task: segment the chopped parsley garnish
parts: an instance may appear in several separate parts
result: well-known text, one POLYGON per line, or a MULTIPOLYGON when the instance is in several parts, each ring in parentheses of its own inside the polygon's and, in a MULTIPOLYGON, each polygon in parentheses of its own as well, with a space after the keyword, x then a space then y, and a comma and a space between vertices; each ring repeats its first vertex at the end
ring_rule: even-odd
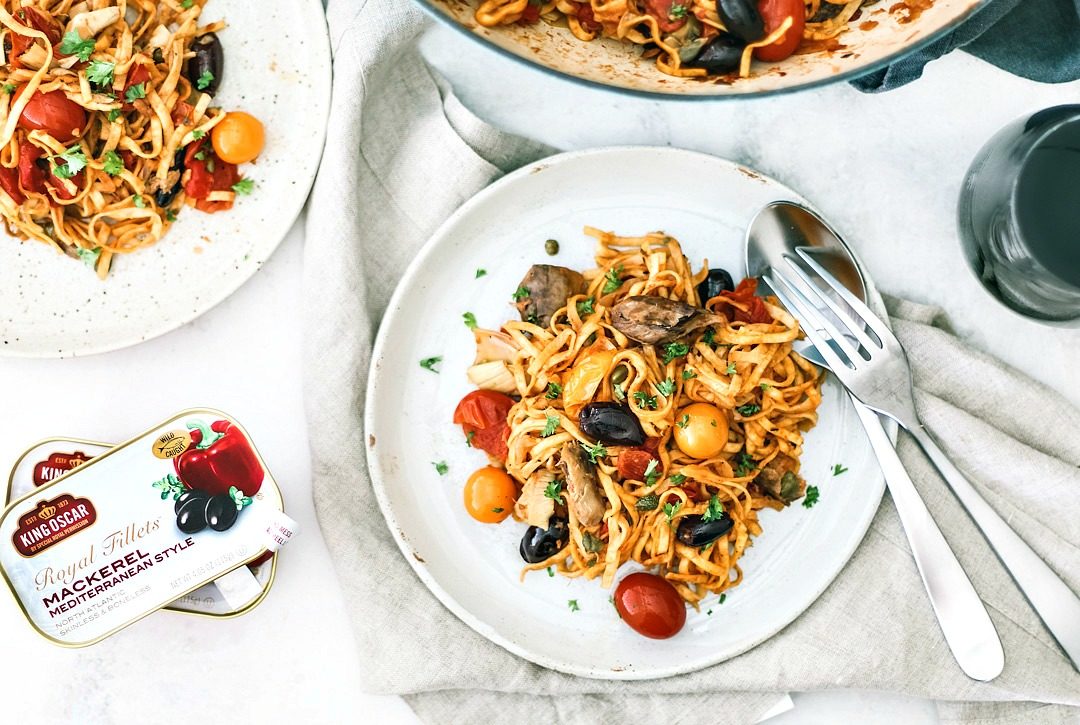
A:
POLYGON ((440 476, 445 476, 449 469, 448 464, 444 461, 437 462, 432 462, 435 469, 440 476))
POLYGON ((548 576, 552 578, 556 575, 552 567, 548 565, 547 570, 548 576))
POLYGON ((661 472, 658 470, 659 462, 655 459, 651 459, 648 465, 644 472, 644 480, 646 484, 650 486, 654 485, 659 478, 661 472))
POLYGON ((730 361, 725 370, 725 373, 729 375, 733 375, 737 372, 736 368, 736 364, 730 361))
POLYGON ((706 616, 711 616, 713 612, 713 610, 712 609, 708 609, 706 614, 708 615, 706 616))
POLYGON ((818 487, 811 485, 806 487, 805 497, 803 502, 803 506, 808 509, 813 507, 819 500, 819 492, 818 487))
POLYGON ((475 316, 472 312, 465 312, 462 316, 465 325, 470 329, 476 329, 477 323, 475 316))
POLYGON ((577 309, 579 316, 589 315, 594 313, 594 298, 590 297, 577 303, 577 309))
POLYGON ((55 159, 62 159, 66 164, 60 165, 54 162, 53 169, 53 174, 58 177, 64 179, 70 179, 87 166, 87 160, 81 146, 73 146, 62 153, 52 157, 55 159))
POLYGON ((92 269, 95 268, 102 251, 100 248, 91 249, 79 248, 78 247, 77 252, 79 259, 92 269))
POLYGON ((742 416, 747 417, 752 416, 760 412, 761 408, 758 404, 749 403, 736 408, 736 411, 742 416))
POLYGON ((849 469, 845 467, 841 464, 835 464, 833 468, 833 476, 837 476, 848 471, 849 469))
POLYGON ((670 476, 668 480, 675 486, 679 486, 685 482, 687 478, 685 475, 680 473, 670 476))
POLYGON ((670 9, 669 14, 669 20, 677 20, 685 18, 687 15, 687 9, 685 5, 677 4, 673 4, 670 9))
POLYGON ((521 285, 512 295, 512 299, 516 302, 521 300, 530 296, 530 292, 528 288, 521 285))
POLYGON ((90 63, 86 70, 87 78, 90 82, 102 87, 106 87, 112 84, 114 79, 115 63, 104 61, 95 60, 90 63))
POLYGON ((726 593, 721 593, 718 602, 719 604, 723 604, 725 602, 726 598, 726 593))
POLYGON ((124 167, 121 157, 113 150, 109 150, 103 155, 104 166, 104 170, 108 175, 113 176, 119 175, 123 171, 124 167))
POLYGON ((691 369, 685 369, 682 373, 682 379, 685 381, 695 378, 697 376, 695 372, 691 369))
POLYGON ((428 358, 422 359, 419 364, 423 368, 436 373, 440 372, 433 367, 444 359, 440 356, 434 356, 428 358))
POLYGON ((494 507, 496 508, 492 508, 492 512, 497 514, 501 513, 505 510, 501 507, 494 507))
POLYGON ((192 136, 194 140, 202 139, 205 135, 205 130, 201 129, 196 129, 192 131, 192 136))
POLYGON ((626 397, 625 392, 621 384, 617 383, 613 385, 613 394, 617 401, 624 401, 626 397))
POLYGON ((707 509, 702 516, 702 520, 706 522, 720 520, 724 514, 724 507, 716 494, 713 494, 709 501, 707 509))
POLYGON ((176 213, 170 209, 166 211, 166 220, 170 222, 175 222, 177 218, 176 213))
POLYGON ((707 344, 715 350, 714 337, 715 339, 715 329, 710 327, 705 332, 702 337, 702 341, 707 344))
POLYGON ((681 501, 673 503, 666 503, 663 507, 663 511, 669 524, 671 524, 674 517, 683 505, 681 501))
POLYGON ((145 201, 141 195, 137 194, 133 196, 133 202, 136 207, 141 209, 146 207, 145 201))
POLYGON ((475 431, 468 431, 466 435, 466 445, 469 447, 473 447, 473 440, 475 436, 475 431))
POLYGON ((202 161, 206 159, 206 154, 205 150, 201 149, 195 153, 194 155, 194 159, 202 161))
POLYGON ((760 386, 763 391, 767 391, 771 387, 769 383, 762 382, 761 384, 760 382, 760 386))
POLYGON ((237 195, 249 195, 252 191, 255 182, 249 178, 243 178, 233 184, 231 188, 237 195))
POLYGON ((554 434, 560 426, 560 418, 557 416, 547 415, 545 427, 541 433, 541 437, 548 437, 554 434))
POLYGON ((196 88, 199 90, 206 90, 214 80, 214 74, 209 70, 205 70, 196 81, 196 88))
POLYGON ((88 61, 95 48, 96 40, 93 36, 83 40, 78 31, 73 29, 64 35, 59 47, 60 53, 66 55, 73 55, 78 56, 80 60, 84 62, 88 61))
POLYGON ((643 391, 637 391, 632 396, 639 408, 644 410, 646 409, 655 410, 657 407, 657 400, 656 396, 651 396, 643 391))
POLYGON ((180 4, 183 9, 189 9, 194 5, 194 0, 182 0, 180 4))
POLYGON ((741 452, 737 454, 736 459, 737 466, 735 470, 736 477, 744 477, 757 468, 756 463, 746 452, 741 452))
POLYGON ((624 266, 620 264, 609 270, 605 275, 605 283, 602 289, 602 294, 609 294, 618 290, 622 284, 622 280, 621 276, 624 270, 624 266))
POLYGON ((16 89, 16 85, 8 83, 3 86, 3 93, 8 95, 12 95, 16 89))
POLYGON ((684 413, 681 417, 675 424, 684 430, 689 424, 689 414, 684 413))
POLYGON ((140 83, 129 87, 125 93, 125 100, 130 103, 134 102, 136 100, 146 98, 146 92, 145 83, 140 83))
POLYGON ((665 397, 670 397, 674 392, 676 387, 674 382, 670 377, 659 383, 657 383, 655 387, 659 394, 665 397))
POLYGON ((591 463, 596 463, 598 458, 608 455, 607 449, 601 443, 591 446, 583 442, 582 441, 581 445, 589 457, 591 463))
POLYGON ((603 548, 603 544, 602 540, 588 532, 584 532, 582 538, 582 546, 585 551, 592 553, 599 553, 603 548))
POLYGON ((111 109, 107 115, 107 120, 110 122, 114 122, 118 119, 121 114, 121 109, 111 109))
POLYGON ((659 504, 659 496, 655 494, 649 494, 638 499, 638 500, 635 504, 635 508, 640 511, 644 511, 655 510, 659 504))
POLYGON ((546 396, 545 397, 550 400, 555 400, 562 392, 562 387, 557 383, 552 382, 548 384, 546 396))
POLYGON ((568 600, 568 605, 571 612, 576 612, 580 610, 578 603, 576 599, 568 600))
POLYGON ((563 504, 564 502, 561 495, 562 491, 562 481, 558 479, 555 479, 547 485, 544 493, 545 497, 550 499, 559 504, 563 504))
POLYGON ((699 553, 703 554, 706 552, 714 545, 715 541, 713 541, 699 547, 699 553))
POLYGON ((478 268, 475 273, 475 278, 478 279, 486 275, 487 274, 486 270, 482 268, 478 268))
POLYGON ((663 361, 665 364, 669 363, 678 358, 687 355, 689 351, 689 347, 686 344, 678 342, 674 342, 664 346, 663 357, 663 361))

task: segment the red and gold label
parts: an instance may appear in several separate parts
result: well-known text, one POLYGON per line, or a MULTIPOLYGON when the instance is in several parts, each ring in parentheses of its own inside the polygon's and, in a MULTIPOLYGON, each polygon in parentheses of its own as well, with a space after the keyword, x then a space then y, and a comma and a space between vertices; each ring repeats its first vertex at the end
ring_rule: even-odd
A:
POLYGON ((19 521, 19 525, 12 537, 13 544, 19 553, 26 557, 31 557, 93 524, 97 517, 93 504, 87 498, 75 498, 65 493, 52 500, 41 501, 34 510, 22 516, 19 521))
POLYGON ((35 464, 32 476, 34 486, 38 487, 53 480, 88 461, 92 458, 81 451, 70 453, 55 452, 50 454, 46 459, 35 464))

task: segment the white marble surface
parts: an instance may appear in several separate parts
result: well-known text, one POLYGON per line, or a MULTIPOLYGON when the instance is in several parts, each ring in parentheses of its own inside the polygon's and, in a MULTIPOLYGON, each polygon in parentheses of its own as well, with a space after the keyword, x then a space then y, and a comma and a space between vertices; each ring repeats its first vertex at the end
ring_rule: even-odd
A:
MULTIPOLYGON (((282 486, 289 513, 303 525, 302 533, 283 553, 277 584, 265 602, 249 615, 230 621, 212 621, 159 612, 89 650, 62 650, 39 640, 22 620, 11 597, 0 595, 0 690, 6 722, 178 723, 192 720, 254 722, 416 722, 400 698, 364 695, 343 604, 312 510, 308 458, 300 395, 302 226, 297 226, 263 271, 226 303, 179 331, 136 348, 96 357, 61 361, 0 360, 0 467, 5 469, 33 440, 59 434, 118 441, 187 406, 212 404, 244 421, 282 486)), ((673 144, 720 154, 754 166, 802 190, 847 234, 884 290, 947 306, 960 333, 1080 402, 1080 331, 1053 330, 1016 318, 992 304, 963 267, 953 232, 953 208, 963 170, 983 140, 1016 114, 1077 98, 1080 85, 1048 87, 1012 78, 961 54, 933 64, 922 82, 885 96, 865 97, 843 86, 762 101, 714 104, 663 103, 590 92, 538 75, 438 30, 426 38, 427 55, 457 84, 466 103, 500 125, 566 148, 625 143, 673 144)), ((773 720, 784 725, 839 722, 930 723, 935 717, 930 703, 890 694, 832 692, 795 695, 796 709, 773 720)), ((641 183, 679 183, 659 176, 641 183)))

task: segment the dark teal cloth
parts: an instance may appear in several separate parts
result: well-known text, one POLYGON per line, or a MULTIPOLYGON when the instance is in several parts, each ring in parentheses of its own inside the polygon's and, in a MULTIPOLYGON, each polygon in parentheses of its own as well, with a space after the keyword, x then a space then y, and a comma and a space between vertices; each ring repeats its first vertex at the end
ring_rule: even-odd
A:
POLYGON ((851 83, 859 90, 870 93, 886 91, 899 87, 919 78, 926 64, 958 48, 962 49, 1013 74, 1036 81, 1056 83, 1080 79, 1080 0, 994 0, 978 11, 956 30, 916 52, 882 69, 858 78, 851 83))

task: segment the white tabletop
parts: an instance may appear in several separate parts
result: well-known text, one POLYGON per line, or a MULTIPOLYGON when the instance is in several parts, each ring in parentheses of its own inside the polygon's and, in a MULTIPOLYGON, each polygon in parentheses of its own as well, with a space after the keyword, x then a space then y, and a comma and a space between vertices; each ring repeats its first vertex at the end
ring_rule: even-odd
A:
MULTIPOLYGON (((247 426, 283 489, 288 510, 303 529, 282 554, 277 583, 265 602, 246 617, 213 622, 162 611, 100 644, 83 650, 64 650, 46 643, 31 631, 9 596, 0 593, 0 685, 6 722, 181 722, 230 719, 242 722, 416 722, 409 708, 397 697, 365 695, 343 602, 313 513, 306 434, 301 402, 302 223, 298 223, 266 267, 231 299, 184 329, 138 347, 97 357, 59 361, 0 359, 0 468, 6 469, 32 441, 58 435, 113 441, 127 438, 186 406, 209 405, 228 411, 247 426)), ((960 53, 932 65, 923 80, 897 92, 868 98, 842 86, 762 101, 664 104, 590 91, 541 76, 438 29, 424 41, 429 58, 454 82, 467 104, 494 123, 564 148, 633 143, 671 144, 712 152, 755 166, 800 190, 826 213, 858 249, 880 288, 947 307, 961 335, 1057 388, 1080 405, 1080 331, 1053 330, 1019 319, 989 300, 963 266, 954 233, 954 206, 963 171, 980 144, 1013 116, 1078 97, 1079 85, 1049 87, 1013 78, 960 53)), ((931 703, 891 694, 835 692, 795 695, 796 709, 771 721, 780 724, 837 722, 926 723, 935 720, 931 703)))

